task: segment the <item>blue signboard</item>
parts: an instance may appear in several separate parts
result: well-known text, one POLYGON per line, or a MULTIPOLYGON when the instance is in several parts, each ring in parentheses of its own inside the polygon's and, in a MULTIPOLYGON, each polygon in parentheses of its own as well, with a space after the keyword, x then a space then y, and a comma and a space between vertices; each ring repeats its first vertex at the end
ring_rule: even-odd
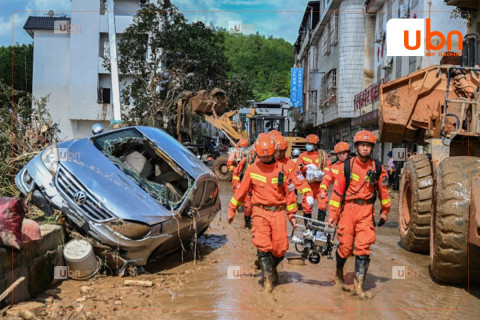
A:
POLYGON ((293 107, 300 107, 301 109, 302 114, 303 112, 303 68, 291 68, 291 94, 290 98, 292 106, 293 107))

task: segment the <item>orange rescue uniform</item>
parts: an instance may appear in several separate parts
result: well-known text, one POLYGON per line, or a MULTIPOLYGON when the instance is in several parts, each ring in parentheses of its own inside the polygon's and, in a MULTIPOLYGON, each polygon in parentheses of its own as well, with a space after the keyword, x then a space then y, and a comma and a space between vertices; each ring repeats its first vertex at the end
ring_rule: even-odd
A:
MULTIPOLYGON (((375 171, 375 162, 371 158, 364 163, 356 157, 349 159, 351 166, 350 183, 346 195, 343 211, 341 207, 342 197, 345 191, 346 183, 344 173, 344 162, 339 165, 337 179, 334 184, 334 191, 329 202, 329 217, 336 222, 339 218, 337 236, 339 240, 338 252, 341 258, 347 258, 352 255, 354 242, 355 244, 355 256, 370 255, 370 247, 375 241, 374 208, 373 197, 375 189, 374 185, 370 183, 370 179, 367 175, 368 170, 375 171)), ((383 214, 388 215, 391 205, 391 201, 388 191, 388 176, 382 165, 380 175, 376 183, 383 214)))
POLYGON ((256 163, 248 167, 245 173, 240 185, 234 194, 229 204, 228 218, 233 218, 238 207, 241 206, 250 189, 252 193, 253 212, 252 215, 253 224, 252 233, 252 242, 260 252, 270 252, 276 257, 283 257, 289 246, 285 211, 290 219, 296 213, 297 209, 296 197, 293 189, 295 189, 291 175, 288 171, 284 171, 285 176, 283 186, 278 186, 278 175, 282 168, 282 164, 276 161, 270 164, 266 164, 258 160, 256 163))
MULTIPOLYGON (((319 157, 317 151, 308 151, 300 154, 300 155, 296 163, 296 169, 304 174, 307 172, 306 166, 310 164, 315 164, 318 168, 319 162, 319 157)), ((320 186, 321 182, 310 182, 309 185, 313 193, 313 197, 317 199, 317 205, 320 210, 326 210, 326 202, 320 198, 320 186)), ((313 207, 309 207, 306 200, 306 195, 304 194, 302 198, 302 206, 304 214, 311 214, 313 210, 313 207)), ((331 162, 328 157, 326 163, 319 167, 321 170, 325 170, 331 166, 331 162)))

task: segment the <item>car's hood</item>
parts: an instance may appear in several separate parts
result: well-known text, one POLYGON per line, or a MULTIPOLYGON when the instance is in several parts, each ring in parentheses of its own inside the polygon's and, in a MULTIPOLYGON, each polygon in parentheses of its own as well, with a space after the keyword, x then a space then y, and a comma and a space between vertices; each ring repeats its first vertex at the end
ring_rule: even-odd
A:
POLYGON ((127 220, 137 220, 151 225, 171 219, 174 215, 154 199, 118 168, 89 141, 90 140, 86 138, 80 140, 64 142, 59 144, 59 148, 68 148, 68 156, 62 157, 60 164, 65 168, 89 190, 97 199, 101 203, 117 217, 127 220))

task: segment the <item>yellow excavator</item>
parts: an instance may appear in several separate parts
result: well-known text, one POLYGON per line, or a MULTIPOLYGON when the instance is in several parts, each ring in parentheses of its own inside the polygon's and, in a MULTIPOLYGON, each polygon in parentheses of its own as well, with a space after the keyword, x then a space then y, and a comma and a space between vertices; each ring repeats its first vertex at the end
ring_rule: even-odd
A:
MULTIPOLYGON (((183 143, 183 133, 187 133, 191 141, 193 140, 193 128, 192 115, 195 114, 199 116, 223 133, 228 139, 233 147, 236 147, 239 140, 243 138, 248 139, 251 144, 256 137, 250 137, 248 132, 244 128, 238 110, 227 111, 228 101, 226 94, 223 90, 216 88, 210 91, 206 90, 201 90, 197 92, 184 92, 177 102, 177 139, 183 143)), ((212 169, 220 181, 226 181, 231 179, 231 173, 228 169, 226 164, 228 159, 226 155, 220 155, 214 161, 212 169)), ((288 143, 287 156, 290 156, 293 148, 305 149, 305 139, 300 137, 285 137, 288 143)), ((250 121, 250 128, 249 132, 255 132, 255 121, 250 121)), ((255 117, 255 110, 253 107, 251 112, 247 117, 251 119, 255 117)))

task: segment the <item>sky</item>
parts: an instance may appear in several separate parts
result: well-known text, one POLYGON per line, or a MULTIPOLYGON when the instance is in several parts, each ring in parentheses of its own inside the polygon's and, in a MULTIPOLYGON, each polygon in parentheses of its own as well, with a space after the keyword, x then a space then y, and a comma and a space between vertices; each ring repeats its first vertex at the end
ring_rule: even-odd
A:
MULTIPOLYGON (((190 21, 202 21, 207 24, 213 23, 217 27, 229 28, 232 24, 242 23, 244 33, 259 33, 267 36, 272 35, 278 38, 283 38, 289 42, 294 43, 297 37, 300 24, 308 0, 171 0, 190 21)), ((71 0, 0 0, 0 46, 15 44, 32 43, 33 39, 24 31, 23 26, 29 15, 44 16, 49 10, 70 15, 71 0)))

